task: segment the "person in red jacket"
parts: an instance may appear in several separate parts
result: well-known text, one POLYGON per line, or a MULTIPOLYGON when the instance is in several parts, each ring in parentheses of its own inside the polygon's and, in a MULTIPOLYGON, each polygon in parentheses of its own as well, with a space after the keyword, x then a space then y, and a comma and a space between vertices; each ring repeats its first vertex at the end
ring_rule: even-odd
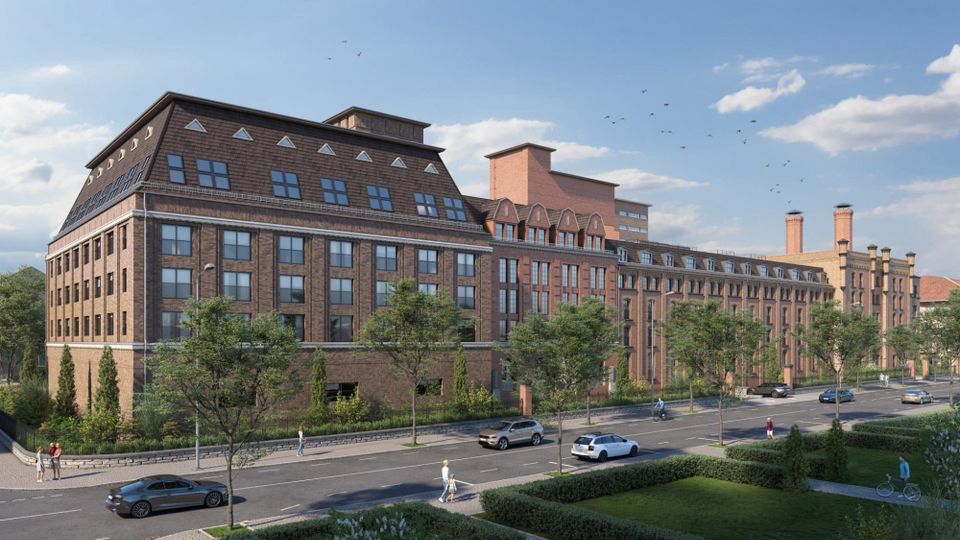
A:
POLYGON ((766 420, 766 425, 767 439, 773 439, 773 429, 774 429, 772 420, 769 416, 766 420))

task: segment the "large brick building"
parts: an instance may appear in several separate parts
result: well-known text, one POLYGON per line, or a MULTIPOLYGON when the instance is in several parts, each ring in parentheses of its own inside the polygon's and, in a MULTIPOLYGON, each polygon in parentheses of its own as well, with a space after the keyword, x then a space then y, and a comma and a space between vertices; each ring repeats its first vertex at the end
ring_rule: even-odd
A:
MULTIPOLYGON (((169 93, 160 98, 87 164, 90 171, 62 228, 49 245, 47 261, 49 386, 56 391, 59 357, 66 344, 73 350, 79 406, 90 407, 102 347, 111 345, 118 364, 122 407, 127 413, 149 375, 143 360, 160 340, 181 338, 179 323, 190 297, 234 296, 236 313, 244 318, 276 310, 299 333, 304 361, 316 347, 327 351, 328 395, 351 394, 359 386, 369 399, 396 404, 406 399, 406 388, 391 375, 385 358, 360 350, 353 338, 372 312, 383 305, 391 280, 413 277, 424 291, 447 290, 464 312, 463 336, 471 378, 510 400, 512 388, 493 347, 531 312, 549 315, 562 303, 594 295, 616 308, 630 360, 630 375, 657 385, 679 381, 681 373, 662 346, 657 328, 674 300, 687 299, 720 300, 728 310, 747 310, 767 323, 770 340, 807 321, 809 303, 832 298, 837 284, 847 278, 815 259, 757 259, 705 252, 648 241, 648 204, 616 198, 616 184, 552 170, 549 147, 527 143, 490 154, 490 198, 464 197, 447 171, 438 148, 422 143, 426 123, 353 107, 320 123, 177 94, 169 93)), ((779 352, 783 364, 804 372, 815 368, 788 338, 779 352)), ((906 271, 899 262, 874 257, 873 264, 890 271, 889 288, 900 287, 894 276, 912 275, 913 257, 906 271)), ((446 396, 453 375, 449 361, 440 364, 432 386, 446 396)), ((903 312, 889 303, 891 322, 903 312)))

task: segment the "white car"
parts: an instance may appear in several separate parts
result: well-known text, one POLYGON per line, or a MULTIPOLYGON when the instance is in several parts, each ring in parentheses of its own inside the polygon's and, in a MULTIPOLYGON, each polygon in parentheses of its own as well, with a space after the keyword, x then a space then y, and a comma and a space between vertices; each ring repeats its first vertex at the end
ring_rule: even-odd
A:
POLYGON ((591 433, 582 435, 575 440, 572 446, 571 454, 579 459, 593 459, 604 463, 609 457, 626 456, 635 457, 639 452, 639 445, 637 441, 626 439, 616 434, 602 433, 591 433))

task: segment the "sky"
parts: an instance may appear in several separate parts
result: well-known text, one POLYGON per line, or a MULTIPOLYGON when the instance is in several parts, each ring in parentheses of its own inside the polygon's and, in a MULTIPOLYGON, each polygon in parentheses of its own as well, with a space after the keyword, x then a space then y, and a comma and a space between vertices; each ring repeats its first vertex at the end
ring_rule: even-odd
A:
POLYGON ((59 229, 86 176, 85 163, 167 90, 319 121, 353 105, 429 122, 425 142, 447 148, 441 155, 464 194, 487 196, 487 153, 528 141, 552 146, 554 169, 620 183, 617 196, 650 203, 650 240, 747 255, 783 253, 785 211, 799 209, 805 214, 805 251, 831 249, 834 204, 849 203, 854 206, 854 249, 863 250, 871 243, 892 248, 895 258, 914 250, 919 274, 960 275, 960 203, 960 2, 835 2, 623 2, 509 1, 141 2, 77 2, 0 0, 0 243, 0 272, 28 264, 41 268, 51 234, 59 229))

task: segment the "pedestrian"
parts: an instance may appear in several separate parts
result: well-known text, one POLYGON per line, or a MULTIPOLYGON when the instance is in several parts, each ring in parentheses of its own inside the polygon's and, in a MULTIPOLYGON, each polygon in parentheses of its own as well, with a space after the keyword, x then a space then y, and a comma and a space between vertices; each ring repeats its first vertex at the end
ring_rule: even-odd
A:
POLYGON ((444 459, 442 463, 441 475, 443 490, 439 498, 439 502, 445 502, 449 491, 450 473, 449 467, 447 459, 444 459))
POLYGON ((456 482, 454 474, 450 474, 448 483, 449 491, 447 498, 447 502, 452 502, 456 499, 457 487, 456 482))
POLYGON ((767 439, 771 440, 774 438, 773 435, 773 431, 774 429, 772 420, 769 416, 766 420, 766 427, 767 439))
POLYGON ((296 454, 298 457, 302 457, 304 454, 305 443, 305 439, 304 426, 300 425, 298 433, 298 448, 296 454))
POLYGON ((902 454, 899 457, 899 475, 902 482, 901 494, 897 498, 903 498, 903 494, 902 492, 906 487, 909 481, 910 477, 910 468, 909 464, 906 460, 902 454))
POLYGON ((38 446, 36 450, 36 480, 38 483, 42 483, 44 479, 45 468, 44 465, 43 448, 38 446))
POLYGON ((55 451, 53 455, 53 465, 54 480, 61 480, 61 462, 62 448, 61 443, 57 442, 56 445, 55 451))
POLYGON ((51 441, 48 448, 47 453, 49 457, 49 466, 52 472, 54 468, 53 458, 56 448, 55 442, 51 441))

